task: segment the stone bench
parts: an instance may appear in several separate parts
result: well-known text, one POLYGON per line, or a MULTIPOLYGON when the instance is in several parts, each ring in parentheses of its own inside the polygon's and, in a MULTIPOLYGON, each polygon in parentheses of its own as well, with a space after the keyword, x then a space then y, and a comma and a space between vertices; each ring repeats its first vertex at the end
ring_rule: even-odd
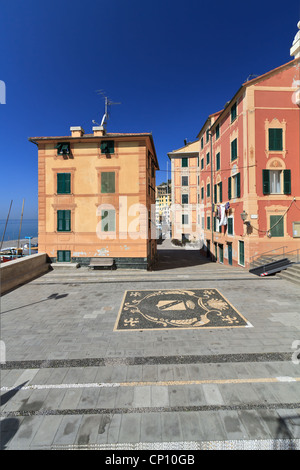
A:
POLYGON ((113 258, 95 257, 96 258, 91 258, 90 261, 89 268, 102 267, 111 267, 111 269, 113 268, 114 264, 114 260, 113 258))

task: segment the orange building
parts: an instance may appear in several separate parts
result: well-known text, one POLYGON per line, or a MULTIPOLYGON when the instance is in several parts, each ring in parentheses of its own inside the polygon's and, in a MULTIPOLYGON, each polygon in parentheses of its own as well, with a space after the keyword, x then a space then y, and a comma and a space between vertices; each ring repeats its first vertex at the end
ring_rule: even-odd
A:
MULTIPOLYGON (((210 115, 197 137, 199 142, 192 144, 196 148, 198 143, 199 160, 198 201, 201 206, 201 223, 199 229, 200 237, 204 240, 203 253, 221 263, 249 267, 254 260, 266 251, 281 254, 300 249, 300 68, 300 30, 295 38, 291 51, 295 57, 292 61, 269 72, 244 83, 221 112, 210 115)), ((180 198, 179 176, 176 170, 182 165, 177 161, 174 165, 172 176, 175 183, 172 203, 181 203, 180 198)), ((182 148, 168 155, 173 159, 176 152, 183 162, 182 148)), ((185 163, 191 170, 193 163, 189 158, 185 163)))
POLYGON ((52 262, 75 262, 81 265, 89 265, 91 258, 113 258, 116 267, 148 269, 156 258, 156 241, 151 223, 151 206, 155 207, 156 170, 159 168, 152 135, 148 133, 107 133, 102 126, 93 127, 93 134, 85 134, 81 127, 71 127, 71 135, 59 137, 33 137, 28 140, 38 145, 38 231, 39 251, 47 253, 52 262))

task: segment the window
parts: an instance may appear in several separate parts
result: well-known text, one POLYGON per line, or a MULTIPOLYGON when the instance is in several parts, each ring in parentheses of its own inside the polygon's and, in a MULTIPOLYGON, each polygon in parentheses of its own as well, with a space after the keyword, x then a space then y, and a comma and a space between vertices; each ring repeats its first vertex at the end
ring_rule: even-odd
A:
POLYGON ((263 170, 263 195, 272 194, 291 194, 291 170, 263 170))
POLYGON ((204 200, 204 187, 201 187, 201 200, 204 200))
POLYGON ((219 123, 216 127, 216 140, 219 138, 220 134, 220 130, 219 123))
POLYGON ((204 169, 204 158, 202 158, 201 161, 201 170, 204 169))
POLYGON ((222 182, 217 183, 219 184, 214 185, 214 202, 217 203, 217 202, 221 203, 222 201, 222 182))
POLYGON ((183 159, 182 157, 182 167, 188 167, 188 158, 184 157, 183 159))
POLYGON ((188 204, 189 202, 189 198, 188 194, 182 194, 182 204, 188 204))
POLYGON ((69 173, 57 173, 57 194, 70 194, 70 189, 71 174, 69 173))
POLYGON ((58 250, 57 253, 57 262, 70 262, 71 260, 71 251, 69 250, 58 250))
POLYGON ((115 230, 115 210, 102 210, 101 217, 101 231, 104 232, 114 232, 115 230))
POLYGON ((207 184, 207 189, 206 193, 207 197, 210 197, 210 183, 207 184))
POLYGON ((57 213, 57 231, 59 231, 66 232, 71 231, 71 211, 69 210, 58 210, 57 213))
POLYGON ((231 143, 231 161, 235 160, 237 157, 237 139, 234 139, 231 143))
POLYGON ((235 198, 239 198, 240 196, 240 173, 237 174, 232 176, 228 178, 228 199, 235 198))
POLYGON ((201 139, 201 148, 202 150, 204 146, 203 137, 201 139))
POLYGON ((231 122, 232 122, 236 119, 237 115, 237 104, 235 103, 231 108, 231 122))
POLYGON ((102 141, 100 145, 102 155, 103 154, 114 154, 114 141, 110 140, 112 141, 102 141))
POLYGON ((273 128, 269 129, 269 150, 272 151, 282 151, 283 149, 282 138, 282 134, 283 130, 280 128, 273 128))
POLYGON ((207 130, 206 133, 206 144, 209 140, 209 130, 207 130))
POLYGON ((207 229, 210 230, 210 216, 207 216, 207 229))
POLYGON ((216 155, 216 171, 220 170, 220 153, 219 151, 216 155))
POLYGON ((101 192, 102 194, 109 193, 115 193, 115 172, 102 172, 101 175, 101 192))
POLYGON ((206 165, 209 165, 210 161, 210 156, 209 151, 206 155, 206 165))
POLYGON ((182 225, 188 225, 188 214, 182 214, 182 225))
POLYGON ((228 217, 227 222, 227 234, 229 235, 233 235, 234 231, 234 220, 232 216, 230 217, 228 217))
POLYGON ((283 237, 284 235, 284 220, 283 216, 274 215, 272 216, 271 214, 270 219, 270 233, 272 237, 283 237))
POLYGON ((182 176, 182 186, 188 186, 188 176, 182 176))
POLYGON ((58 143, 55 148, 57 149, 57 155, 69 155, 70 153, 70 143, 66 142, 60 142, 62 143, 58 143))

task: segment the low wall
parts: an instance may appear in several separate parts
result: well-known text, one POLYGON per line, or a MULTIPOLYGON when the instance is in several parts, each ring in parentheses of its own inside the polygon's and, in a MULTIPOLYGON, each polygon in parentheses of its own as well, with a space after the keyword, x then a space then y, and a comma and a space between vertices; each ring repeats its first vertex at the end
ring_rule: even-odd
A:
POLYGON ((0 264, 0 294, 2 295, 15 288, 32 280, 49 271, 50 267, 46 253, 38 253, 0 264))

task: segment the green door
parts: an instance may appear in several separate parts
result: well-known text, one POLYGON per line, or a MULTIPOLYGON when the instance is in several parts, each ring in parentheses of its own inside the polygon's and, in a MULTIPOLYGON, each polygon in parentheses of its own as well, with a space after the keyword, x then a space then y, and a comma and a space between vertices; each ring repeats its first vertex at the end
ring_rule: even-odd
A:
POLYGON ((232 265, 232 243, 228 243, 228 264, 231 265, 232 265))
POLYGON ((239 264, 243 266, 244 266, 245 262, 244 255, 244 243, 243 241, 239 241, 239 264))

